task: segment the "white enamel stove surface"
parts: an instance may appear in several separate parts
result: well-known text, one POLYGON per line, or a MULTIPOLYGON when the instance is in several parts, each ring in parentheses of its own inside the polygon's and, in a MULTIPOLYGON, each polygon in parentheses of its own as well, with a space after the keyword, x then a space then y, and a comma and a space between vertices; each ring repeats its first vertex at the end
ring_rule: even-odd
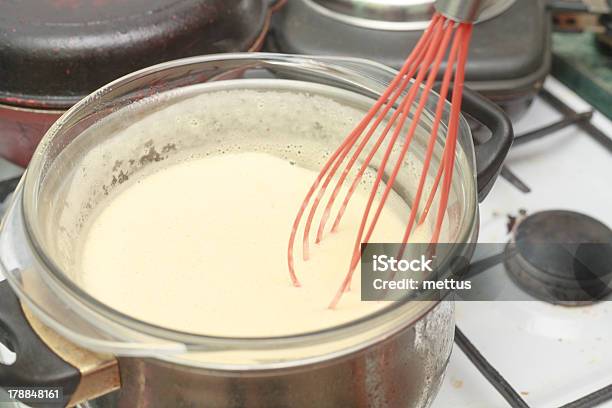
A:
MULTIPOLYGON (((520 394, 532 408, 550 408, 562 406, 612 383, 612 300, 592 306, 573 308, 554 306, 536 301, 520 302, 462 302, 457 304, 457 324, 478 349, 520 394)), ((507 214, 517 215, 519 209, 525 209, 530 214, 541 210, 570 209, 590 215, 612 227, 612 155, 583 131, 574 126, 513 149, 507 161, 508 167, 532 189, 531 194, 523 194, 502 178, 498 181, 490 195, 481 206, 481 221, 480 242, 507 242, 506 230, 507 214)), ((443 386, 433 405, 434 408, 500 408, 510 406, 476 369, 459 348, 455 346, 443 386)), ((526 116, 514 126, 517 134, 545 125, 561 118, 558 112, 539 99, 526 116)), ((588 110, 589 106, 572 92, 555 80, 548 80, 545 87, 577 111, 588 110)), ((612 123, 597 112, 593 120, 595 124, 608 135, 612 135, 612 123)), ((600 407, 611 408, 612 402, 607 402, 600 407)))

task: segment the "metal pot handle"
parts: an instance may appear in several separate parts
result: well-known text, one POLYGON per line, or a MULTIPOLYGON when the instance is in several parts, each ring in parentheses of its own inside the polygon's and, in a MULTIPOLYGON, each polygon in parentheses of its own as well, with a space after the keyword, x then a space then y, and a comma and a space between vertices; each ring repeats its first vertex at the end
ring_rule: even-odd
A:
POLYGON ((484 200, 493 186, 501 170, 503 164, 512 144, 514 136, 512 125, 510 120, 500 108, 476 92, 464 87, 462 103, 462 112, 471 116, 490 130, 491 136, 487 141, 480 143, 474 139, 477 177, 478 196, 480 203, 484 200))
POLYGON ((0 387, 7 389, 22 387, 37 389, 51 387, 60 389, 61 398, 57 400, 38 401, 34 399, 21 399, 31 407, 54 406, 72 406, 119 388, 119 374, 117 362, 113 357, 98 355, 82 349, 62 338, 38 321, 24 308, 6 280, 0 283, 0 341, 16 353, 16 361, 10 365, 0 364, 0 387))

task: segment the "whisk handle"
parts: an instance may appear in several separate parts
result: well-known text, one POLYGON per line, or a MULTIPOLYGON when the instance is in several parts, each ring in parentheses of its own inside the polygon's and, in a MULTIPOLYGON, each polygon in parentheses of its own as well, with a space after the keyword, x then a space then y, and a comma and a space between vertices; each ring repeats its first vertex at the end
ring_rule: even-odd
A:
POLYGON ((464 88, 462 102, 462 112, 471 116, 491 131, 491 137, 482 143, 475 140, 475 153, 477 172, 478 195, 479 201, 483 201, 490 191, 500 172, 503 164, 512 144, 514 135, 512 125, 506 114, 497 106, 474 91, 464 88))

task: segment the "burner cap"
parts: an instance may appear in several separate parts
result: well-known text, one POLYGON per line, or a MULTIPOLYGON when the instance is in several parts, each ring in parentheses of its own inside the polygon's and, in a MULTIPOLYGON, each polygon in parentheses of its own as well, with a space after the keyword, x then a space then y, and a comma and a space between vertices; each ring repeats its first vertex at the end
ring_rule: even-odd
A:
POLYGON ((589 304, 603 298, 612 292, 612 230, 602 223, 586 215, 569 211, 546 211, 531 215, 522 221, 517 227, 513 241, 507 247, 508 255, 504 263, 512 279, 526 291, 541 300, 556 304, 576 305, 589 304))

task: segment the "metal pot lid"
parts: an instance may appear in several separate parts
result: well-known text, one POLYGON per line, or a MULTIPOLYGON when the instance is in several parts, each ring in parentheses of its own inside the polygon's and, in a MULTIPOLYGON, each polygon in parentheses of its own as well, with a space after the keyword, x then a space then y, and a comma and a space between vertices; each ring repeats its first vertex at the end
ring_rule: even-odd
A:
POLYGON ((13 105, 64 108, 68 107, 85 95, 105 84, 130 72, 164 61, 195 55, 235 51, 246 51, 257 47, 263 33, 267 28, 269 13, 268 0, 13 0, 0 4, 0 101, 13 105))
MULTIPOLYGON (((303 0, 321 13, 347 24, 375 29, 402 31, 419 30, 426 28, 435 10, 435 0, 303 0)), ((515 0, 496 0, 495 7, 486 8, 478 21, 483 21, 494 17, 511 7, 515 0)))

